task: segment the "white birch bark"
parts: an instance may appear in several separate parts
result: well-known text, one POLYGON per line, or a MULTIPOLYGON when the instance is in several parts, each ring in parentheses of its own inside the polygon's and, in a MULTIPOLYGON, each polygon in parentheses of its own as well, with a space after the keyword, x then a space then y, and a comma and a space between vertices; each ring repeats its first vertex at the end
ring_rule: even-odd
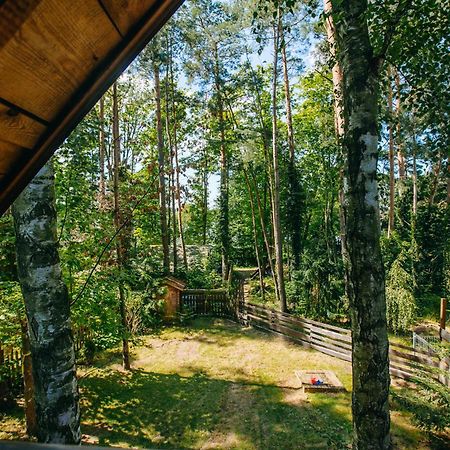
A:
POLYGON ((78 444, 81 438, 80 429, 80 421, 79 398, 76 375, 75 356, 71 326, 69 301, 67 288, 63 281, 60 266, 56 233, 56 218, 53 169, 51 163, 47 163, 14 203, 13 212, 15 225, 18 272, 28 320, 35 390, 35 397, 38 427, 37 434, 39 442, 70 444, 78 444))

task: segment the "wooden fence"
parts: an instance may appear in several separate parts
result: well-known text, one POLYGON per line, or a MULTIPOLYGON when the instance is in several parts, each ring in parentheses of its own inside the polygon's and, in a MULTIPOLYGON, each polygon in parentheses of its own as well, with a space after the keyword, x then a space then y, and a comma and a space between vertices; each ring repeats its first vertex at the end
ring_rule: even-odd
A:
MULTIPOLYGON (((239 309, 240 320, 249 325, 284 336, 302 345, 324 353, 350 362, 352 358, 352 340, 351 331, 346 329, 308 319, 300 318, 255 304, 240 302, 239 309)), ((440 358, 437 354, 415 349, 411 347, 391 342, 389 354, 390 362, 390 372, 393 376, 405 379, 411 379, 417 372, 430 376, 445 385, 450 387, 450 358, 440 358)))
MULTIPOLYGON (((23 360, 22 349, 10 346, 4 347, 0 344, 0 383, 6 384, 7 387, 10 388, 22 379, 22 368, 23 360)), ((86 341, 92 337, 92 332, 82 327, 73 331, 74 339, 74 347, 77 354, 83 347, 86 341)))
POLYGON ((14 388, 20 380, 22 376, 22 353, 19 348, 9 347, 2 347, 0 343, 0 393, 5 389, 8 391, 14 388))
POLYGON ((196 315, 205 316, 232 317, 236 317, 236 312, 228 298, 226 290, 219 289, 207 290, 197 289, 199 290, 184 290, 181 294, 180 309, 182 313, 190 312, 196 315))

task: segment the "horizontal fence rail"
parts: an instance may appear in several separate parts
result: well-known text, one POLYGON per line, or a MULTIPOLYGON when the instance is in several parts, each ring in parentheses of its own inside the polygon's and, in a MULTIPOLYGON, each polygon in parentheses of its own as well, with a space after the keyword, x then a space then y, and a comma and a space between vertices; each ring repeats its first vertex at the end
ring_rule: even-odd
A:
MULTIPOLYGON (((288 314, 255 304, 246 302, 240 302, 239 309, 240 320, 248 325, 284 336, 306 347, 314 349, 328 355, 351 362, 352 358, 352 342, 351 331, 346 329, 308 319, 294 317, 288 314)), ((450 358, 441 358, 434 352, 423 350, 400 344, 390 342, 389 358, 390 362, 390 372, 393 376, 408 380, 419 374, 428 376, 445 385, 450 387, 450 358)))

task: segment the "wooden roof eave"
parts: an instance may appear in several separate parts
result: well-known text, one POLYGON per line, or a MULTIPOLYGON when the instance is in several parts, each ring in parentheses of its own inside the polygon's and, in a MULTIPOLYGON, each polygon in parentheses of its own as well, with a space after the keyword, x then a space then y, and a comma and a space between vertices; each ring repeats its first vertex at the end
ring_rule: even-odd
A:
MULTIPOLYGON (((122 40, 118 43, 94 69, 66 103, 54 120, 47 124, 46 130, 33 148, 31 157, 24 162, 17 170, 6 177, 0 196, 0 216, 4 214, 15 199, 28 184, 83 118, 125 69, 185 0, 163 0, 156 2, 126 34, 122 40)), ((13 110, 17 110, 15 104, 13 110)))

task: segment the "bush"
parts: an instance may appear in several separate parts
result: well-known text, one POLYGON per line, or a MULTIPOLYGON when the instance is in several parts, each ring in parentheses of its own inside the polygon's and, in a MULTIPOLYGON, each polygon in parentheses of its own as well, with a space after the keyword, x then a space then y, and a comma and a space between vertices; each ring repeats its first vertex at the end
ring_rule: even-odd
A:
POLYGON ((404 389, 400 391, 392 391, 393 398, 406 410, 412 413, 413 420, 418 427, 426 431, 443 431, 450 426, 450 393, 447 387, 432 379, 431 376, 427 378, 421 376, 413 379, 416 385, 416 389, 404 389))
POLYGON ((389 328, 396 333, 407 331, 409 327, 414 321, 416 312, 416 308, 413 290, 413 278, 403 267, 401 258, 400 257, 393 262, 387 277, 386 282, 387 319, 389 328))

